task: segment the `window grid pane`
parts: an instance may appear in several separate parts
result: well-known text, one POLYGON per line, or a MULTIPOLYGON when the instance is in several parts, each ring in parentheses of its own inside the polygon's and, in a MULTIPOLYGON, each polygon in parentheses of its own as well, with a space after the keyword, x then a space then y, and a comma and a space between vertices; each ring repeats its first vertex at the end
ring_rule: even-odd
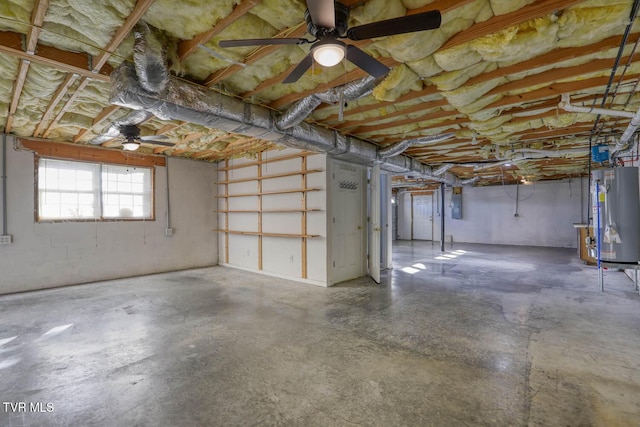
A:
POLYGON ((40 159, 38 173, 38 216, 40 220, 91 219, 152 219, 153 192, 152 187, 152 168, 57 160, 51 159, 40 159), (100 210, 100 201, 102 201, 102 214, 100 210))
POLYGON ((151 168, 144 168, 110 165, 103 165, 103 214, 105 218, 127 218, 150 219, 152 207, 151 168))

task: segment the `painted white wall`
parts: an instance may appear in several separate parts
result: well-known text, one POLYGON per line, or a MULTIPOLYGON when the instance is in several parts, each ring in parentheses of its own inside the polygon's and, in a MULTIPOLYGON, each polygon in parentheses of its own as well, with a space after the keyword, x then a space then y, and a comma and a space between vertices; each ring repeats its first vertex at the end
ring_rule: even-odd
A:
POLYGON ((412 240, 412 198, 410 192, 399 192, 397 196, 398 209, 397 238, 401 240, 412 240))
MULTIPOLYGON (((302 278, 302 239, 298 237, 274 237, 264 236, 262 240, 262 270, 259 270, 258 236, 229 234, 228 238, 229 250, 229 259, 225 260, 225 234, 220 232, 219 249, 219 263, 224 265, 284 278, 327 286, 327 260, 326 239, 327 231, 326 216, 326 156, 322 154, 307 156, 307 169, 321 169, 323 172, 307 173, 307 188, 321 188, 320 191, 306 192, 307 208, 320 210, 307 213, 307 233, 320 236, 307 239, 307 279, 302 278)), ((262 232, 302 234, 302 214, 298 211, 284 213, 262 213, 262 232)), ((301 192, 288 194, 263 195, 262 200, 263 210, 290 209, 301 209, 301 192)), ((258 231, 258 213, 231 213, 228 218, 229 229, 237 231, 258 231)), ((300 175, 292 176, 262 180, 262 191, 267 192, 303 188, 300 175)), ((297 158, 282 161, 263 163, 261 172, 263 176, 300 171, 302 158, 297 158)), ((229 197, 229 210, 257 210, 259 201, 258 196, 229 197)), ((229 184, 229 194, 258 193, 258 180, 229 184)), ((258 165, 229 170, 228 179, 256 178, 258 173, 258 165)), ((299 150, 288 148, 280 151, 270 151, 263 154, 263 159, 275 158, 297 153, 299 150)), ((238 158, 230 161, 229 165, 240 165, 254 162, 255 159, 238 158)), ((225 214, 219 213, 218 220, 220 229, 225 229, 225 214)), ((219 170, 218 179, 222 182, 225 178, 225 172, 219 170)), ((219 185, 218 190, 221 195, 224 191, 224 185, 219 185)), ((224 208, 224 202, 221 198, 220 206, 224 208)))
MULTIPOLYGON (((519 185, 518 217, 514 216, 516 209, 516 186, 463 187, 462 202, 462 220, 451 219, 451 188, 445 192, 445 235, 453 235, 453 242, 541 246, 546 247, 577 247, 577 231, 571 224, 580 222, 585 215, 583 207, 587 202, 586 185, 582 179, 538 182, 530 185, 519 185), (581 195, 581 184, 584 188, 581 195)), ((435 221, 434 226, 434 240, 440 240, 440 221, 435 221)))
POLYGON ((217 234, 210 231, 215 228, 215 178, 216 166, 209 163, 178 159, 169 159, 171 209, 173 236, 165 237, 166 219, 166 183, 164 167, 157 167, 155 174, 155 221, 36 223, 34 219, 34 155, 30 152, 13 150, 13 138, 9 138, 7 152, 7 209, 8 233, 13 235, 13 245, 0 245, 0 294, 31 290, 196 267, 215 265, 217 261, 217 234))

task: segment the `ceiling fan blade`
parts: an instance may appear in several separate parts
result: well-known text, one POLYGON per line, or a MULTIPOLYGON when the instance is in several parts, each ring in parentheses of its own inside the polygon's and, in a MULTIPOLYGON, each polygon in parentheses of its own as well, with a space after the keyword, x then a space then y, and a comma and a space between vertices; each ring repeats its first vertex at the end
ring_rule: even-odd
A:
POLYGON ((311 41, 303 38, 265 38, 263 39, 251 39, 229 40, 221 40, 218 45, 223 48, 232 47, 259 46, 264 45, 298 45, 308 43, 311 41))
POLYGON ((352 45, 347 45, 346 58, 355 65, 362 69, 374 77, 378 78, 383 76, 391 70, 379 61, 357 47, 352 45))
POLYGON ((164 140, 169 138, 165 135, 150 135, 146 136, 142 136, 141 135, 140 140, 143 141, 164 140))
POLYGON ((335 11, 334 0, 307 0, 306 2, 311 20, 316 26, 331 29, 335 28, 335 11))
POLYGON ((283 83, 293 83, 299 80, 300 77, 312 66, 313 60, 311 54, 308 54, 294 69, 283 81, 283 83))
POLYGON ((173 143, 160 141, 154 140, 143 140, 142 142, 146 143, 147 144, 157 145, 170 147, 174 147, 176 145, 173 143))
POLYGON ((365 24, 351 28, 347 31, 347 38, 354 40, 361 40, 373 38, 414 32, 439 28, 441 23, 441 15, 439 11, 435 10, 417 14, 365 24))

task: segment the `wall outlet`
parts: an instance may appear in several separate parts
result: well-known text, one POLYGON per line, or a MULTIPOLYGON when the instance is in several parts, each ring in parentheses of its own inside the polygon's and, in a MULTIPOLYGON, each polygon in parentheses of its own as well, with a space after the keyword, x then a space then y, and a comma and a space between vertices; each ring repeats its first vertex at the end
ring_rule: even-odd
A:
POLYGON ((0 238, 0 245, 8 245, 12 244, 12 235, 1 235, 0 238))
POLYGON ((169 228, 165 229, 165 236, 172 236, 173 234, 173 228, 169 228))

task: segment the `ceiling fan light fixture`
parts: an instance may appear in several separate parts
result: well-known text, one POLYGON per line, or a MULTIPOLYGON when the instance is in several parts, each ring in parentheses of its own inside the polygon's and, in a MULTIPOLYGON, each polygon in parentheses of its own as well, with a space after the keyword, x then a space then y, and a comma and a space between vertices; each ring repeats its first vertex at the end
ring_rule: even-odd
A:
POLYGON ((123 149, 127 151, 135 151, 140 147, 140 143, 134 140, 129 140, 122 143, 122 145, 123 149))
POLYGON ((326 67, 331 67, 336 65, 344 59, 346 51, 346 45, 338 40, 332 39, 328 39, 316 43, 312 48, 312 54, 315 61, 319 64, 326 67))

